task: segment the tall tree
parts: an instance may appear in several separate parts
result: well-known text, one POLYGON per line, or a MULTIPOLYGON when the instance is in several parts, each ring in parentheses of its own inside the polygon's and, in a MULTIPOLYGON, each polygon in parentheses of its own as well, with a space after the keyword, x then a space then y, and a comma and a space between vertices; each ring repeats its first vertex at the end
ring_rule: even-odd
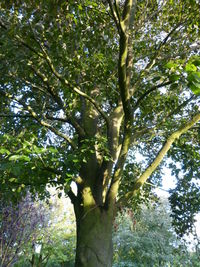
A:
POLYGON ((126 205, 145 183, 149 177, 153 182, 159 174, 156 170, 171 148, 170 155, 173 160, 197 159, 189 172, 193 178, 197 175, 199 167, 199 126, 200 114, 198 110, 198 99, 200 78, 198 53, 199 45, 199 2, 194 0, 186 1, 148 1, 138 0, 110 1, 83 0, 71 1, 53 0, 27 1, 1 1, 1 30, 0 45, 1 74, 0 81, 1 109, 1 190, 23 190, 23 187, 30 186, 32 191, 45 192, 46 184, 52 184, 65 190, 74 205, 77 227, 76 267, 112 266, 112 224, 115 213, 116 201, 126 205), (145 163, 137 165, 137 150, 143 155, 145 163), (72 180, 76 183, 78 192, 74 194, 68 186, 72 180), (152 177, 154 171, 157 175, 152 177))

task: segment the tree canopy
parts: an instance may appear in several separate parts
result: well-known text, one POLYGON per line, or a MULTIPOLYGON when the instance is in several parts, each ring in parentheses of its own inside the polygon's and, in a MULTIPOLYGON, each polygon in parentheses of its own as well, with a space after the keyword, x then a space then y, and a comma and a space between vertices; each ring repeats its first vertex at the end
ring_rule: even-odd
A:
POLYGON ((123 1, 64 1, 60 0, 28 1, 1 1, 0 8, 0 49, 1 71, 0 84, 1 106, 0 147, 1 191, 10 190, 20 193, 27 185, 32 192, 45 193, 47 183, 64 190, 70 197, 75 206, 76 216, 87 213, 92 206, 107 209, 115 204, 117 195, 120 203, 127 204, 136 194, 142 185, 144 189, 147 178, 157 185, 163 164, 167 164, 167 156, 173 163, 169 166, 178 178, 176 192, 173 193, 171 200, 175 217, 179 225, 184 213, 188 219, 181 231, 185 232, 190 227, 195 213, 199 208, 197 197, 200 163, 199 104, 200 82, 199 35, 199 1, 168 0, 158 1, 129 0, 123 1), (71 181, 75 181, 78 188, 78 196, 74 195, 69 186, 71 181), (144 158, 139 164, 137 159, 138 151, 144 158), (180 169, 175 163, 180 162, 180 169))

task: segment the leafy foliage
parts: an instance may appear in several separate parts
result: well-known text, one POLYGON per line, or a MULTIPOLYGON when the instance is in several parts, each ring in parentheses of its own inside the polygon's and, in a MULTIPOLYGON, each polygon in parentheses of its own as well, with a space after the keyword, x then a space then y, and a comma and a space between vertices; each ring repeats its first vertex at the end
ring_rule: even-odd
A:
MULTIPOLYGON (((0 191, 22 193, 27 186, 33 194, 38 192, 42 197, 47 196, 46 185, 53 185, 60 189, 64 189, 73 201, 78 222, 87 213, 89 208, 103 210, 114 217, 113 210, 118 196, 123 203, 127 203, 133 195, 138 194, 139 189, 149 178, 159 184, 163 166, 169 156, 175 163, 181 161, 186 175, 181 180, 187 180, 187 174, 191 172, 191 167, 185 162, 196 162, 192 166, 192 179, 198 180, 199 166, 198 154, 200 149, 199 136, 199 70, 199 25, 200 17, 198 1, 136 1, 105 1, 89 0, 65 1, 61 0, 35 1, 1 1, 0 8, 0 58, 1 62, 0 93, 1 98, 0 155, 0 191), (73 194, 69 186, 72 180, 76 182, 78 191, 77 195, 73 194), (144 159, 140 165, 137 155, 138 151, 144 159), (135 155, 134 161, 129 161, 129 155, 135 155)), ((199 203, 195 201, 195 208, 190 212, 189 223, 176 230, 187 231, 191 224, 194 215, 199 209, 199 203)), ((174 193, 172 203, 181 202, 185 198, 178 198, 174 193)), ((191 195, 197 193, 198 182, 191 189, 191 195)), ((173 211, 175 222, 179 216, 175 207, 173 211)), ((176 190, 182 190, 182 184, 193 184, 182 181, 176 190)), ((147 187, 147 197, 151 196, 151 189, 147 187)))
POLYGON ((186 241, 178 239, 175 233, 170 216, 171 213, 168 204, 165 199, 163 202, 160 202, 155 205, 152 201, 148 206, 144 206, 140 208, 140 212, 135 213, 130 209, 127 210, 120 214, 115 222, 114 241, 114 266, 141 266, 145 267, 152 266, 156 267, 157 266, 198 266, 198 251, 194 252, 190 252, 186 241))

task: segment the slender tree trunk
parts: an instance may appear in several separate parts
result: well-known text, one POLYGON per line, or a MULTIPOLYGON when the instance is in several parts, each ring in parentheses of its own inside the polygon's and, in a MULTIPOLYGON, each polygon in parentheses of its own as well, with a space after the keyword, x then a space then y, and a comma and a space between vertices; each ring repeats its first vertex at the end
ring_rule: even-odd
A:
POLYGON ((77 216, 77 241, 76 254, 75 267, 112 267, 112 229, 113 213, 107 210, 99 208, 94 206, 89 209, 86 209, 84 213, 83 211, 80 216, 77 216))

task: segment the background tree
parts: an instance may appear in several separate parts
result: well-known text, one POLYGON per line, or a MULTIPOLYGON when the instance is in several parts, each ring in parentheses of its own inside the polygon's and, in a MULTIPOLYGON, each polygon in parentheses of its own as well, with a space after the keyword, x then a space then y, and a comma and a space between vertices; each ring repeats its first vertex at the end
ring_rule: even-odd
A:
MULTIPOLYGON (((37 192, 44 195, 47 183, 64 189, 73 202, 76 216, 77 230, 76 267, 111 266, 112 258, 112 225, 118 192, 121 205, 126 205, 148 178, 155 183, 158 179, 160 170, 152 174, 168 154, 174 161, 182 161, 185 168, 185 173, 190 173, 191 179, 198 178, 199 160, 198 155, 190 151, 199 152, 199 122, 200 118, 198 97, 200 80, 198 51, 199 43, 199 2, 194 0, 186 1, 145 1, 141 0, 109 1, 33 1, 1 1, 1 35, 0 39, 1 49, 0 57, 1 65, 0 91, 1 97, 1 178, 2 190, 9 189, 20 191, 25 186, 30 186, 32 193, 37 192), (69 183, 73 180, 77 185, 78 194, 74 194, 69 188, 69 183), (138 151, 144 156, 144 162, 138 166, 136 155, 138 151), (123 171, 129 167, 129 171, 129 182, 124 178, 123 171), (191 167, 185 163, 195 158, 195 164, 191 167)), ((199 203, 196 204, 195 213, 199 208, 199 203)))
POLYGON ((0 267, 7 267, 12 266, 18 259, 20 255, 24 250, 32 241, 39 225, 43 222, 43 215, 40 209, 35 207, 35 205, 29 194, 18 203, 14 204, 10 202, 8 203, 1 200, 0 205, 0 267))
POLYGON ((115 222, 115 228, 113 240, 114 246, 114 266, 120 267, 121 266, 141 266, 145 267, 152 266, 154 267, 159 266, 188 266, 198 266, 199 262, 198 257, 198 252, 191 252, 191 247, 186 240, 178 238, 172 225, 171 213, 167 199, 163 199, 156 204, 153 202, 148 203, 148 206, 144 205, 140 206, 140 210, 134 212, 130 209, 123 211, 117 218, 115 222))
MULTIPOLYGON (((51 192, 51 199, 49 205, 42 201, 39 206, 42 206, 44 219, 35 230, 32 239, 26 245, 23 250, 20 257, 15 266, 37 266, 43 267, 46 266, 70 266, 74 263, 75 240, 75 230, 74 213, 70 204, 68 208, 64 207, 64 202, 66 205, 66 200, 60 199, 51 192)), ((36 208, 38 208, 36 203, 36 208)))

